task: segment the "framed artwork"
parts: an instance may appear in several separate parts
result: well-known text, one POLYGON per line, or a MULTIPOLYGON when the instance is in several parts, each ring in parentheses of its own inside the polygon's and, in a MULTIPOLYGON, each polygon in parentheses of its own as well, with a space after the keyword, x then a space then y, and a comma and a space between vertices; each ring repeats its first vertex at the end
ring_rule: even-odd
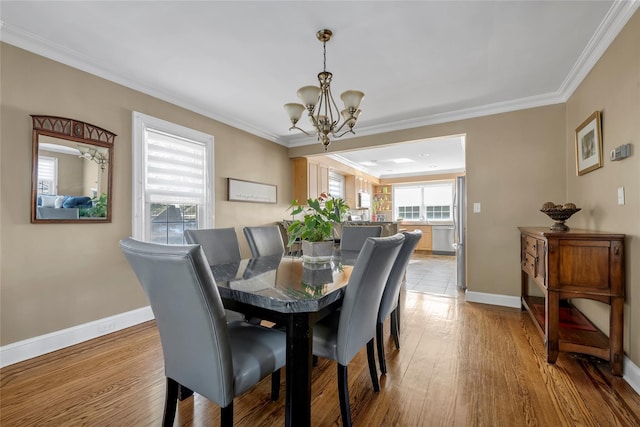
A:
POLYGON ((232 201, 252 202, 261 203, 271 203, 275 204, 277 201, 277 187, 274 185, 228 178, 227 181, 227 200, 232 201))
POLYGON ((577 173, 579 176, 590 172, 603 166, 603 153, 601 125, 601 119, 600 112, 596 111, 579 126, 576 130, 576 163, 577 173))

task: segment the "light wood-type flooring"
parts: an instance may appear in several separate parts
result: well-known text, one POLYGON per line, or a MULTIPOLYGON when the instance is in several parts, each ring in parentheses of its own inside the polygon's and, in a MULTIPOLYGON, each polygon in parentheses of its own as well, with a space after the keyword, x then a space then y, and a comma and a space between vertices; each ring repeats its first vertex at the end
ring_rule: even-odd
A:
MULTIPOLYGON (((624 380, 610 375, 608 362, 562 352, 555 366, 545 363, 542 340, 527 314, 517 310, 470 303, 462 299, 406 291, 400 351, 396 351, 388 334, 388 320, 385 328, 388 374, 381 378, 381 392, 373 393, 363 350, 349 365, 349 384, 354 425, 363 426, 640 426, 640 398, 624 380)), ((50 426, 160 426, 165 390, 162 353, 155 323, 149 322, 101 338, 4 368, 0 372, 0 423, 1 427, 50 426)), ((280 426, 284 424, 284 378, 283 374, 281 400, 272 403, 269 398, 269 377, 234 402, 236 426, 280 426)), ((340 425, 335 363, 322 359, 313 371, 312 396, 312 422, 315 427, 340 425)), ((219 426, 219 407, 197 395, 180 402, 175 426, 219 426)))

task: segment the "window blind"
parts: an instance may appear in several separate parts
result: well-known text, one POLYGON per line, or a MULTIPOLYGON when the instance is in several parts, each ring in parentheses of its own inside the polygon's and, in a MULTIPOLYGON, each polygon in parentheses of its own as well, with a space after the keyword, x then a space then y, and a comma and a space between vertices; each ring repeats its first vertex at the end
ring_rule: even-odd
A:
POLYGON ((344 190, 345 184, 345 180, 344 176, 336 173, 330 172, 329 175, 329 194, 336 198, 345 198, 344 190))
POLYGON ((42 194, 56 194, 57 158, 45 156, 38 156, 38 192, 42 194))
POLYGON ((201 205, 205 203, 206 164, 205 145, 199 142, 178 137, 155 130, 147 128, 146 133, 146 147, 145 160, 146 167, 145 194, 147 203, 168 203, 201 205))

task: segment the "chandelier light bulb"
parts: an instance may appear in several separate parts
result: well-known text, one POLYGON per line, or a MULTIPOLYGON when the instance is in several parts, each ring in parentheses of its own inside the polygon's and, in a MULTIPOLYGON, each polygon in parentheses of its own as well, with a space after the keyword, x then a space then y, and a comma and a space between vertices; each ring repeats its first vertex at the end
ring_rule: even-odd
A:
POLYGON ((305 110, 305 106, 301 104, 295 103, 289 103, 284 105, 284 107, 288 114, 293 124, 297 123, 297 121, 301 118, 302 114, 305 110))
POLYGON ((298 96, 306 108, 312 111, 315 106, 318 102, 321 91, 320 87, 314 86, 304 86, 297 91, 298 96))
POLYGON ((358 109, 361 102, 364 96, 363 92, 355 90, 349 90, 341 93, 341 98, 344 104, 346 109, 354 111, 358 109))

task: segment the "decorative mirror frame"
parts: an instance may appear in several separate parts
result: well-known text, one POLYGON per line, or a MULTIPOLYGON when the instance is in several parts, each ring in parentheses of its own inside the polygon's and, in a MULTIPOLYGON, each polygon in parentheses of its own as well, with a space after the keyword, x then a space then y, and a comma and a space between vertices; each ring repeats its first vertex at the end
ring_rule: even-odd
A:
POLYGON ((33 124, 32 139, 32 179, 31 212, 31 223, 112 223, 113 175, 113 146, 116 134, 91 124, 67 118, 38 115, 31 115, 33 124), (107 195, 106 218, 94 218, 90 217, 63 219, 49 219, 37 218, 38 196, 37 190, 38 180, 39 144, 40 135, 48 136, 94 146, 106 148, 108 153, 106 167, 108 171, 107 184, 107 195))

